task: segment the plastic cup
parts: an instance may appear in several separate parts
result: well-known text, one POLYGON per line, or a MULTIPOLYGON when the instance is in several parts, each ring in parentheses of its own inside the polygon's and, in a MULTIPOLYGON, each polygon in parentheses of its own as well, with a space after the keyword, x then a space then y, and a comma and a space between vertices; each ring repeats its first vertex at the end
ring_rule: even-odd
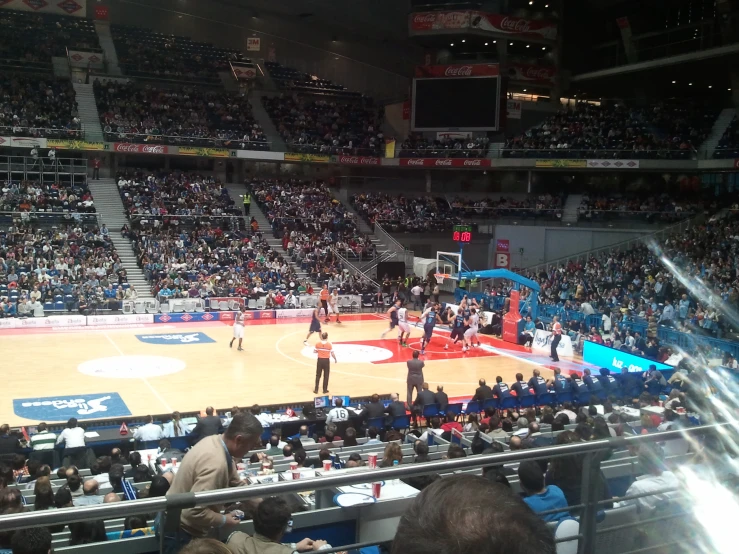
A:
POLYGON ((368 456, 368 467, 372 469, 373 469, 377 467, 377 462, 378 454, 376 453, 369 453, 368 456))
POLYGON ((291 471, 292 469, 293 471, 298 468, 298 463, 296 462, 290 462, 289 466, 291 471))
POLYGON ((172 466, 175 467, 177 466, 177 459, 176 457, 172 457, 171 460, 172 466))
POLYGON ((372 485, 372 494, 374 498, 379 499, 381 495, 382 482, 373 482, 372 485))
POLYGON ((332 466, 332 462, 329 460, 324 460, 323 463, 323 467, 324 471, 330 471, 332 466))
POLYGON ((238 463, 237 466, 237 470, 240 471, 244 471, 246 467, 245 464, 241 463, 238 463))
POLYGON ((148 454, 148 462, 151 462, 152 458, 152 454, 148 454))
POLYGON ((292 470, 292 478, 293 480, 297 480, 300 479, 301 475, 301 473, 299 469, 296 468, 292 470))
POLYGON ((164 468, 166 467, 167 461, 165 458, 161 458, 160 461, 161 467, 164 468))

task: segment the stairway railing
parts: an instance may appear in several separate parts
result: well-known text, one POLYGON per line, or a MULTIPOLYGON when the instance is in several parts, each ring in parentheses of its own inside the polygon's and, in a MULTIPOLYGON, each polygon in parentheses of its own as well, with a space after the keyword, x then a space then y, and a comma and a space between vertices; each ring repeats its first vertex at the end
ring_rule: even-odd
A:
POLYGON ((374 287, 380 289, 380 284, 365 273, 336 249, 332 246, 330 247, 332 252, 344 266, 347 269, 351 272, 361 281, 367 282, 374 287))

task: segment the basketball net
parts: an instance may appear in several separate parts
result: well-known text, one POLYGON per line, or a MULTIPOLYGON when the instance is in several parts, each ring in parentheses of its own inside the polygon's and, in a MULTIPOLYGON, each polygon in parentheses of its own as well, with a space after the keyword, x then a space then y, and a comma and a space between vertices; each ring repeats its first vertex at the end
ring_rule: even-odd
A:
POLYGON ((443 284, 444 280, 450 278, 450 274, 438 273, 433 274, 435 275, 436 280, 439 285, 443 284))

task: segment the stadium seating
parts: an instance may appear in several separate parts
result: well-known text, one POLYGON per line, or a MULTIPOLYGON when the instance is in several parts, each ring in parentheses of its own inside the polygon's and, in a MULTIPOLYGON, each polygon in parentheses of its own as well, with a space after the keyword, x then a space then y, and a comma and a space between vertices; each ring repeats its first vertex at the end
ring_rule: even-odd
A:
POLYGON ((530 195, 518 198, 507 198, 503 197, 497 198, 472 199, 459 196, 449 199, 454 215, 466 220, 478 218, 487 219, 493 217, 513 217, 525 219, 530 218, 560 220, 562 216, 564 197, 548 194, 530 195))
POLYGON ((733 158, 739 158, 739 117, 735 116, 720 140, 714 152, 714 158, 720 159, 733 158))
POLYGON ((623 105, 607 104, 598 105, 581 102, 571 109, 565 109, 548 118, 541 124, 529 130, 522 136, 508 139, 503 152, 504 157, 592 158, 653 159, 693 159, 697 149, 706 138, 715 120, 718 110, 714 108, 704 108, 698 104, 678 102, 661 103, 641 108, 630 108, 623 105))
POLYGON ((71 17, 42 13, 34 13, 4 9, 0 13, 0 28, 4 29, 0 36, 0 66, 26 71, 31 70, 49 71, 51 67, 51 58, 55 56, 67 57, 67 49, 100 50, 98 38, 92 21, 84 18, 71 17))
POLYGON ((462 139, 439 139, 431 141, 425 138, 421 135, 412 135, 400 145, 399 158, 486 158, 489 142, 488 137, 481 137, 462 139))
POLYGON ((417 232, 440 231, 450 229, 454 224, 462 222, 460 218, 451 207, 446 199, 428 196, 412 197, 379 193, 361 193, 350 198, 350 202, 356 211, 370 224, 377 222, 383 225, 388 231, 397 232, 417 232))
POLYGON ((80 138, 84 136, 77 113, 77 104, 73 87, 69 80, 58 79, 50 75, 43 76, 14 73, 2 73, 0 77, 0 136, 64 138, 80 138))
POLYGON ((96 80, 94 84, 95 94, 101 121, 106 140, 127 142, 203 146, 212 146, 258 150, 270 150, 265 135, 253 118, 251 106, 246 97, 232 93, 210 91, 198 88, 167 89, 150 86, 141 87, 132 83, 101 82, 96 80))
POLYGON ((229 62, 251 63, 236 50, 218 48, 209 43, 197 42, 188 37, 163 34, 144 28, 119 25, 111 25, 111 31, 121 67, 127 75, 148 79, 196 82, 220 86, 219 71, 230 71, 229 62))
POLYGON ((280 133, 290 151, 320 154, 343 154, 376 156, 380 154, 384 141, 380 128, 382 116, 379 108, 375 106, 371 99, 364 97, 346 100, 339 98, 321 98, 295 94, 271 97, 263 97, 262 101, 267 112, 280 133))
POLYGON ((373 259, 376 250, 369 237, 361 233, 352 217, 333 196, 329 188, 321 181, 254 180, 250 185, 255 199, 270 222, 274 235, 282 240, 284 249, 291 258, 310 274, 313 281, 320 282, 330 275, 341 271, 341 264, 332 253, 331 248, 350 259, 373 259))
POLYGON ((280 89, 318 95, 342 97, 361 97, 360 93, 350 91, 343 86, 328 80, 317 77, 280 64, 276 62, 267 61, 265 65, 271 77, 280 89))

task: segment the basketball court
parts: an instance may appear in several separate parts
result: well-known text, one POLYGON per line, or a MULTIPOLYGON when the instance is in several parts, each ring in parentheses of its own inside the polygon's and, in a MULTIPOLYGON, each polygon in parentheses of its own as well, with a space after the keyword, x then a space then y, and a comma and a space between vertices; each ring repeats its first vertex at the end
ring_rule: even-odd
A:
MULTIPOLYGON (((0 331, 0 348, 5 352, 6 366, 0 415, 0 422, 15 425, 52 421, 60 398, 76 398, 88 418, 135 416, 182 411, 199 411, 210 405, 222 407, 308 402, 314 398, 315 360, 312 345, 319 339, 315 333, 310 339, 310 348, 303 345, 309 326, 309 318, 246 321, 243 353, 229 347, 233 328, 225 321, 137 325, 121 327, 91 328, 12 329, 0 331)), ((399 345, 395 329, 382 341, 379 336, 389 326, 385 314, 342 315, 342 324, 323 324, 336 350, 338 363, 332 365, 329 387, 331 395, 367 396, 376 393, 398 392, 405 399, 406 363, 414 348, 419 348, 423 329, 413 326, 408 349, 399 345)), ((537 366, 545 377, 551 376, 551 365, 546 355, 532 354, 530 350, 481 335, 483 346, 462 354, 461 343, 453 346, 446 331, 439 329, 426 351, 424 375, 433 390, 441 383, 450 396, 471 397, 482 376, 492 383, 498 374, 510 383, 518 371, 528 378, 537 366)), ((565 370, 580 366, 564 360, 557 364, 565 370)))

